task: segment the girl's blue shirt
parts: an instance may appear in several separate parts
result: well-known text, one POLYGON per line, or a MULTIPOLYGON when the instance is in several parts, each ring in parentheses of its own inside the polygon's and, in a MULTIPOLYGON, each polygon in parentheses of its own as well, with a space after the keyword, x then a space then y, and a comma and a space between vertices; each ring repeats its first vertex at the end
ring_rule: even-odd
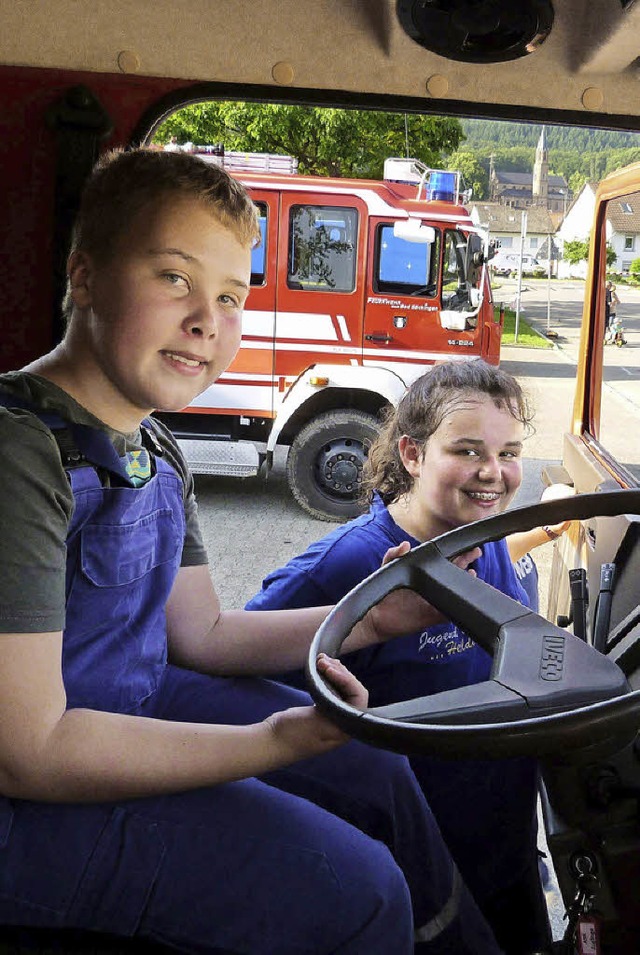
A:
MULTIPOLYGON (((380 566, 386 550, 406 540, 413 546, 420 544, 395 523, 381 498, 376 494, 370 510, 365 514, 335 529, 284 566, 265 577, 260 591, 245 605, 249 610, 295 608, 333 604, 380 566)), ((358 651, 345 657, 345 662, 369 689, 371 706, 480 682, 490 677, 491 657, 453 623, 447 622, 396 639, 386 644, 358 651)), ((505 542, 499 541, 484 545, 481 556, 473 565, 479 579, 528 606, 529 600, 516 575, 505 542)))

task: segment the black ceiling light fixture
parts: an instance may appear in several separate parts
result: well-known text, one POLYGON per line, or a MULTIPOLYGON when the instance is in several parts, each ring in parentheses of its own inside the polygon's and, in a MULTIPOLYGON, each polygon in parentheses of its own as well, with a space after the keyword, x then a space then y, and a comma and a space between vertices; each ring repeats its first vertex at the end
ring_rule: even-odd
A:
POLYGON ((503 62, 521 57, 535 51, 550 33, 554 18, 554 10, 551 0, 397 0, 397 14, 404 31, 420 45, 441 56, 456 60, 481 63, 503 62))

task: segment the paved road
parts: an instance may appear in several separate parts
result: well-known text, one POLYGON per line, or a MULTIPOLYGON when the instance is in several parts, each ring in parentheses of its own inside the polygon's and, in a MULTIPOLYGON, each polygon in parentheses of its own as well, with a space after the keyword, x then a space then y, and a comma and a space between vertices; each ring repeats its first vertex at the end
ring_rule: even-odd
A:
MULTIPOLYGON (((627 344, 620 348, 608 345, 604 349, 604 385, 602 401, 600 434, 604 445, 639 478, 640 476, 640 442, 629 439, 635 437, 640 407, 640 289, 619 285, 618 292, 621 301, 617 311, 624 327, 624 334, 627 344)), ((551 302, 549 307, 549 284, 545 281, 531 281, 524 284, 521 301, 524 318, 544 334, 550 332, 556 345, 555 353, 565 358, 571 363, 577 363, 579 351, 584 283, 565 281, 551 283, 551 302)), ((505 283, 495 294, 514 294, 515 282, 505 283)))
MULTIPOLYGON (((550 333, 562 353, 571 361, 576 362, 578 357, 584 293, 584 281, 554 281, 550 284, 543 280, 527 280, 523 285, 521 300, 522 317, 544 334, 550 333)), ((617 291, 621 301, 616 311, 623 325, 627 345, 620 348, 608 346, 605 350, 605 381, 623 397, 640 404, 640 289, 627 286, 618 286, 617 291)), ((501 286, 494 291, 496 301, 514 302, 516 286, 515 280, 503 280, 501 286)))

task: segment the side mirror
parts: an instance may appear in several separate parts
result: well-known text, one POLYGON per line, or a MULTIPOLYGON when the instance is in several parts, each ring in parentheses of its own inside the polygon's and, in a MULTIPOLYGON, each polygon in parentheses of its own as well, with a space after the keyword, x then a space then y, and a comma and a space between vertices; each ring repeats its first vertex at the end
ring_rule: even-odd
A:
POLYGON ((399 220, 394 223, 393 232, 395 237, 411 242, 423 244, 433 244, 435 241, 435 229, 422 223, 418 218, 410 218, 405 220, 399 220))
POLYGON ((481 269, 486 260, 483 241, 479 235, 474 234, 470 234, 468 239, 466 259, 466 274, 467 280, 472 286, 478 283, 481 269))

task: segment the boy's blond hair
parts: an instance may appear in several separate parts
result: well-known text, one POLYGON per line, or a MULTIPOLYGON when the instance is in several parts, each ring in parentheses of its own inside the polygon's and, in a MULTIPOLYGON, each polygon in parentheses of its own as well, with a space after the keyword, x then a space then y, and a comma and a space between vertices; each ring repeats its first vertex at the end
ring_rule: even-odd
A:
MULTIPOLYGON (((85 251, 100 264, 108 262, 114 253, 119 240, 139 213, 147 207, 173 197, 192 198, 207 204, 223 226, 231 230, 243 245, 253 246, 261 240, 257 210, 244 186, 219 166, 191 154, 139 148, 128 150, 117 150, 104 154, 94 168, 85 185, 72 236, 70 255, 79 250, 85 251)), ((69 283, 62 307, 67 319, 73 309, 69 283)))

